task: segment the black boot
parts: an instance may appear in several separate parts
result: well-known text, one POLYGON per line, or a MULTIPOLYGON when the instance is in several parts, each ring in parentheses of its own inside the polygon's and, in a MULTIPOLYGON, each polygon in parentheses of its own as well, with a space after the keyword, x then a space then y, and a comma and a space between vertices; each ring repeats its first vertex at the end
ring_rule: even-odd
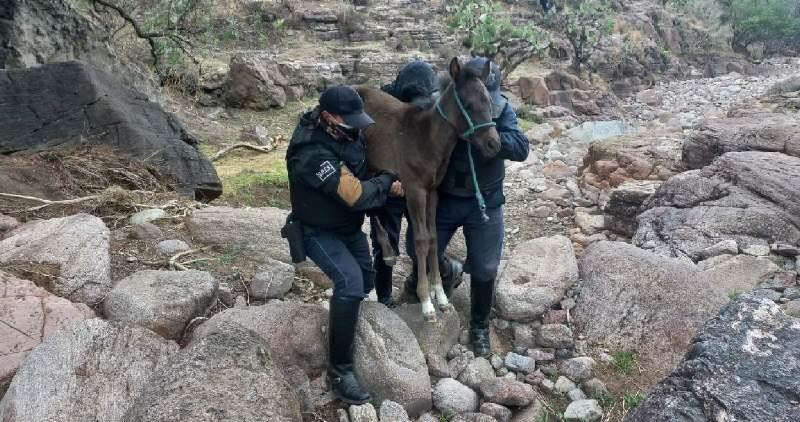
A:
POLYGON ((417 295, 417 275, 416 266, 413 266, 412 271, 406 278, 404 281, 404 294, 403 301, 409 303, 415 303, 420 301, 417 295))
POLYGON ((390 308, 396 307, 396 304, 392 296, 392 267, 387 266, 381 262, 379 263, 376 259, 375 264, 376 271, 375 280, 375 287, 377 296, 379 302, 390 308))
POLYGON ((371 400, 371 396, 360 386, 354 374, 353 345, 356 326, 361 300, 346 298, 332 298, 330 302, 329 323, 329 351, 330 365, 328 371, 328 378, 334 395, 347 404, 362 404, 371 400))
POLYGON ((491 349, 489 327, 488 323, 494 295, 494 280, 484 283, 472 283, 470 287, 471 295, 470 341, 475 355, 485 357, 491 353, 491 349))

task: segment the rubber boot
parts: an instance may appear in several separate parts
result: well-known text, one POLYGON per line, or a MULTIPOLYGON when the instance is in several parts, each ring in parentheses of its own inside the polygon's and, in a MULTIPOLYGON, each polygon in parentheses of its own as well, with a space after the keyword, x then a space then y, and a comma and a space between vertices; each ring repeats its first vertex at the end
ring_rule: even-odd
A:
POLYGON ((375 282, 375 287, 377 296, 379 302, 390 308, 396 307, 397 305, 392 296, 392 267, 388 267, 382 263, 378 263, 376 259, 375 264, 376 269, 375 282))
POLYGON ((484 283, 472 283, 470 287, 471 295, 470 341, 474 354, 480 357, 484 357, 490 354, 491 350, 489 326, 489 320, 494 294, 494 280, 484 283))
POLYGON ((353 344, 361 299, 339 298, 333 297, 330 302, 329 323, 329 355, 330 365, 328 371, 328 378, 334 395, 345 403, 358 405, 363 404, 371 400, 371 396, 361 387, 354 373, 353 344))

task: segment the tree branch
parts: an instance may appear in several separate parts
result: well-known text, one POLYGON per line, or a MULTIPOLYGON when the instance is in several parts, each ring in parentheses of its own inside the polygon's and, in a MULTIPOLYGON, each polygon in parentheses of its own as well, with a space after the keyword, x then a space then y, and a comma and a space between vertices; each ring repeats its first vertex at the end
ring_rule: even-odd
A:
POLYGON ((41 198, 7 193, 0 193, 0 197, 4 197, 39 202, 44 204, 26 209, 26 211, 34 211, 53 205, 69 205, 96 199, 100 196, 94 195, 84 197, 65 200, 49 200, 41 198))
POLYGON ((258 152, 267 153, 272 151, 276 148, 272 145, 262 146, 245 143, 239 143, 227 146, 221 150, 211 157, 211 161, 215 161, 219 159, 231 151, 237 148, 243 148, 253 150, 258 152))

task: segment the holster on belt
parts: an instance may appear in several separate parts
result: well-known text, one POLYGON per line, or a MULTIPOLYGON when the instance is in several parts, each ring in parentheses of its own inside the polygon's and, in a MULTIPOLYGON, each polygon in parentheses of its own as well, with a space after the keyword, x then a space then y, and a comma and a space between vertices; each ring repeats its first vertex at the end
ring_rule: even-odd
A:
POLYGON ((293 263, 299 263, 305 261, 307 257, 304 245, 303 227, 300 221, 293 219, 293 215, 290 212, 285 224, 281 229, 281 237, 287 239, 289 246, 291 258, 293 263))

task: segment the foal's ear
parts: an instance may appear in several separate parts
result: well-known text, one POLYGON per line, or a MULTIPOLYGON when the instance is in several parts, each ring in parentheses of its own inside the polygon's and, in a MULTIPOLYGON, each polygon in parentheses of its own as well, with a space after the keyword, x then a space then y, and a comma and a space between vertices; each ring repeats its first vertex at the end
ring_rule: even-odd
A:
POLYGON ((453 83, 457 83, 459 79, 459 75, 461 68, 458 58, 459 57, 454 57, 451 61, 449 65, 449 72, 451 79, 453 83))
POLYGON ((485 84, 489 82, 489 80, 491 73, 491 61, 487 60, 484 65, 482 70, 481 77, 485 84))

